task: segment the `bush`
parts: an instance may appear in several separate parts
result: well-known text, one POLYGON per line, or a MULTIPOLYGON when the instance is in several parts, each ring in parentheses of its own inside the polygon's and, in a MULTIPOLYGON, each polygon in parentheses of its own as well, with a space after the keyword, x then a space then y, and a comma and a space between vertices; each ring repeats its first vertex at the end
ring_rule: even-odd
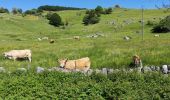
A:
POLYGON ((50 24, 57 27, 61 25, 63 25, 61 17, 56 13, 52 13, 54 14, 48 15, 49 24, 50 24))
POLYGON ((8 9, 1 7, 0 9, 0 13, 9 13, 8 9))
POLYGON ((121 8, 120 5, 115 5, 114 8, 121 8))
POLYGON ((12 8, 12 13, 15 14, 22 14, 22 9, 18 8, 12 8))
POLYGON ((107 8, 109 9, 105 9, 105 14, 111 14, 112 12, 112 8, 107 8))
POLYGON ((155 21, 152 21, 148 20, 146 24, 146 25, 151 26, 153 26, 157 24, 155 21))
POLYGON ((167 18, 161 20, 159 23, 158 25, 157 23, 157 25, 153 27, 152 32, 155 33, 165 33, 170 32, 170 16, 165 17, 167 18))
POLYGON ((70 7, 56 6, 45 5, 43 6, 38 7, 39 10, 52 11, 56 11, 69 10, 82 10, 86 8, 80 8, 70 7))
POLYGON ((99 22, 100 20, 99 16, 98 16, 94 10, 90 10, 92 11, 89 11, 87 15, 85 15, 83 19, 83 23, 86 25, 91 24, 95 24, 99 22))
POLYGON ((34 15, 42 15, 40 14, 44 11, 36 9, 33 9, 25 11, 25 14, 34 15))
POLYGON ((97 6, 95 9, 95 12, 98 14, 102 14, 103 12, 103 8, 101 6, 97 6))

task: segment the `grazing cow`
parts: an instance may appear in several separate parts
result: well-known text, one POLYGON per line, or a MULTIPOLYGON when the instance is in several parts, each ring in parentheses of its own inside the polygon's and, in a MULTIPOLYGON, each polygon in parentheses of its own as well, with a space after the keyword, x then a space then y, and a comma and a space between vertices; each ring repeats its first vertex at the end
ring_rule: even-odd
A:
POLYGON ((29 58, 28 59, 31 63, 31 50, 26 49, 24 50, 12 50, 8 52, 4 52, 4 57, 9 59, 13 59, 15 61, 17 59, 29 58))
POLYGON ((74 36, 75 41, 76 40, 80 40, 80 36, 74 36))
POLYGON ((71 70, 75 70, 86 71, 87 72, 89 70, 91 63, 89 58, 88 57, 84 57, 86 58, 82 58, 77 60, 70 60, 66 59, 62 60, 58 60, 60 64, 60 67, 71 70))
POLYGON ((159 36, 161 35, 158 34, 154 35, 154 37, 161 37, 159 36))
POLYGON ((55 41, 52 39, 50 39, 50 43, 53 44, 55 41))

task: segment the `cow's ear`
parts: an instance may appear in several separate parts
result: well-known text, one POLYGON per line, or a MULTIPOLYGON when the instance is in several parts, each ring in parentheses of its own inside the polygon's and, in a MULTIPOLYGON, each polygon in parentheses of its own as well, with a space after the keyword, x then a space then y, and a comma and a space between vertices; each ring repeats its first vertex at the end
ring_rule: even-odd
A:
POLYGON ((66 58, 66 61, 68 61, 68 58, 66 58))

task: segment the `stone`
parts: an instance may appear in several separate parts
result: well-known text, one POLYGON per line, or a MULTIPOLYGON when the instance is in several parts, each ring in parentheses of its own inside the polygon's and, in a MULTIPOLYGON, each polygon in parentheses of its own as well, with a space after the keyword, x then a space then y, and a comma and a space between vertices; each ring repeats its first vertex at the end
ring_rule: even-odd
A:
POLYGON ((87 75, 89 76, 93 74, 93 70, 91 69, 89 69, 86 74, 87 75))
POLYGON ((160 71, 160 67, 158 66, 156 66, 155 69, 156 71, 160 71))
POLYGON ((101 70, 97 69, 95 69, 95 73, 97 74, 101 73, 101 70))
POLYGON ((17 69, 18 71, 27 72, 27 69, 25 68, 19 68, 17 69))
POLYGON ((137 70, 138 73, 142 73, 142 67, 138 67, 137 70))
POLYGON ((114 70, 112 69, 108 69, 108 74, 112 74, 114 70))
POLYGON ((168 66, 166 65, 162 65, 162 71, 164 74, 168 74, 168 66))
POLYGON ((107 75, 108 71, 107 73, 107 68, 102 68, 102 69, 101 73, 105 75, 107 75))
POLYGON ((45 69, 41 67, 37 67, 36 71, 37 73, 41 73, 45 71, 45 69))
POLYGON ((150 65, 150 69, 153 71, 157 70, 156 69, 156 67, 152 65, 151 67, 150 65))
POLYGON ((119 69, 115 69, 113 72, 113 73, 117 73, 121 71, 119 69))
POLYGON ((143 73, 149 72, 153 70, 149 69, 151 68, 146 66, 142 68, 143 73))

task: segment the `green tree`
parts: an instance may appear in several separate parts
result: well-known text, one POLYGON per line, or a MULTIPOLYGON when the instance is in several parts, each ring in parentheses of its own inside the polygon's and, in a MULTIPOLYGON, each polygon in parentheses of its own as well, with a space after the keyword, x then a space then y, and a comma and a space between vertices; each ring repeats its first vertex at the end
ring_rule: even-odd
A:
POLYGON ((95 9, 96 13, 98 14, 102 14, 103 12, 103 8, 101 6, 97 6, 95 9))
POLYGON ((18 8, 12 8, 12 13, 15 14, 22 14, 22 9, 18 8))
POLYGON ((1 7, 0 8, 0 13, 9 13, 8 9, 1 7))
POLYGON ((86 25, 91 24, 95 24, 99 22, 100 20, 99 16, 98 16, 94 10, 89 11, 89 14, 86 14, 83 19, 83 23, 86 25))
POLYGON ((50 24, 57 27, 61 25, 62 25, 62 20, 60 16, 56 13, 53 13, 53 14, 49 16, 48 21, 49 19, 49 24, 50 24))
POLYGON ((111 14, 112 12, 112 8, 107 8, 109 9, 105 9, 105 14, 111 14))

